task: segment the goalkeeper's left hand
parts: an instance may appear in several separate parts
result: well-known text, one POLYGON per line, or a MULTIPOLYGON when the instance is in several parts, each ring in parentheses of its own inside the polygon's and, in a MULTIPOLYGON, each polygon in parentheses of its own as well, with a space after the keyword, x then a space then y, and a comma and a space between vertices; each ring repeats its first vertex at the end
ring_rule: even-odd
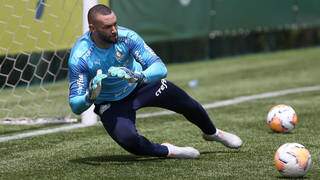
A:
POLYGON ((116 77, 121 78, 126 80, 130 83, 137 83, 142 82, 144 81, 145 77, 142 73, 138 72, 133 72, 125 67, 110 67, 108 70, 108 74, 113 77, 116 77))

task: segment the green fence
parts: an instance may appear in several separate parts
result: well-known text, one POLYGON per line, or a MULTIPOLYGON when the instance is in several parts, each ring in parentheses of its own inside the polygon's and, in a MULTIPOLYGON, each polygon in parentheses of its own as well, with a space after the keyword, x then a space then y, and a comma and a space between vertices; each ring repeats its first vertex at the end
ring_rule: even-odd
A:
POLYGON ((201 36, 204 37, 210 36, 212 38, 223 35, 229 35, 244 34, 253 31, 266 31, 287 29, 320 27, 320 1, 316 0, 270 0, 266 1, 248 0, 152 0, 140 0, 136 1, 120 0, 111 0, 110 2, 113 9, 117 13, 119 24, 130 27, 140 33, 148 42, 169 41, 180 39, 193 38, 201 36))

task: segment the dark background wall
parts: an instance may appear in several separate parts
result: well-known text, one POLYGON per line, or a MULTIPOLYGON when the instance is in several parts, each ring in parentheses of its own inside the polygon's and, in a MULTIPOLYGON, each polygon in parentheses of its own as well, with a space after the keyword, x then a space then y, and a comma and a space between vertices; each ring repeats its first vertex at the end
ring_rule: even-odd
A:
POLYGON ((309 0, 305 1, 301 0, 270 0, 266 1, 246 0, 242 1, 236 0, 157 0, 150 1, 146 0, 132 1, 120 0, 110 0, 111 5, 118 17, 119 24, 130 28, 138 32, 155 51, 167 62, 176 62, 211 58, 248 53, 262 52, 319 45, 320 10, 320 1, 314 0, 309 0))

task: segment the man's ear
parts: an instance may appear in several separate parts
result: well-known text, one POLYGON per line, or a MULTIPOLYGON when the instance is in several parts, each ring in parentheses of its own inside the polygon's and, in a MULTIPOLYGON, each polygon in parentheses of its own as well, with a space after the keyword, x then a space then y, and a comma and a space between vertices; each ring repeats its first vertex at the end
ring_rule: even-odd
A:
POLYGON ((89 24, 89 28, 90 32, 96 31, 95 30, 95 28, 93 24, 89 24))

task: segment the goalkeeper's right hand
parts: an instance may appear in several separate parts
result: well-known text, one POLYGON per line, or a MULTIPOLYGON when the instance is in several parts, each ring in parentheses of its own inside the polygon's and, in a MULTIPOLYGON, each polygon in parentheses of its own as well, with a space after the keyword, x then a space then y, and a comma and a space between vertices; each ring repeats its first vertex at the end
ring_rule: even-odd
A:
POLYGON ((100 93, 101 89, 101 81, 107 77, 107 75, 102 73, 102 70, 100 69, 96 71, 98 72, 97 73, 95 77, 90 81, 89 85, 89 89, 88 98, 93 101, 94 100, 95 100, 100 93))

